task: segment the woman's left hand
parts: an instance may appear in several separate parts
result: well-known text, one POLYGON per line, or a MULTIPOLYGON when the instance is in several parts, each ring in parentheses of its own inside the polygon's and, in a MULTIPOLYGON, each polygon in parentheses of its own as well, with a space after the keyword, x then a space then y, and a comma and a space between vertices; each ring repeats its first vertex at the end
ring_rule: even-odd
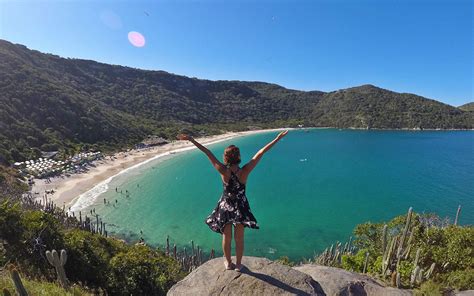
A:
POLYGON ((285 130, 285 131, 280 132, 277 137, 278 141, 279 140, 285 136, 287 135, 288 131, 289 130, 285 130))

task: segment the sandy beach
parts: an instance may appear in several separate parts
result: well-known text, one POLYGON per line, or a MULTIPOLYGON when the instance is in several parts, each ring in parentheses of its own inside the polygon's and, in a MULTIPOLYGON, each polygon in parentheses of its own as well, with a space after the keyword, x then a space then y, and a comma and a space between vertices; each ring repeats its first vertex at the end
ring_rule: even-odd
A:
MULTIPOLYGON (((39 200, 43 199, 46 191, 54 190, 54 194, 47 194, 48 199, 54 202, 57 206, 69 208, 75 203, 78 197, 94 188, 98 184, 105 181, 118 174, 122 171, 141 164, 157 157, 168 155, 173 152, 191 149, 196 149, 193 144, 187 141, 173 141, 173 142, 160 146, 145 149, 131 150, 127 152, 119 152, 113 155, 109 155, 102 159, 94 162, 87 172, 74 175, 51 178, 51 183, 44 179, 36 179, 32 189, 33 195, 39 200)), ((258 133, 285 130, 285 128, 275 129, 258 130, 238 132, 229 132, 224 134, 198 138, 196 140, 205 145, 217 143, 226 140, 239 137, 258 133)))

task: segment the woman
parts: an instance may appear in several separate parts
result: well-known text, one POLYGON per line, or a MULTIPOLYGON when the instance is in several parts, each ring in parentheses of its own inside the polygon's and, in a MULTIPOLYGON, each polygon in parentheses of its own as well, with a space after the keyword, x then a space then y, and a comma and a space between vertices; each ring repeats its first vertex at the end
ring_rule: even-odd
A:
POLYGON ((239 272, 243 268, 241 263, 244 247, 244 227, 258 229, 259 227, 255 218, 250 209, 245 193, 247 179, 250 173, 255 167, 265 153, 288 133, 288 131, 283 131, 273 140, 257 152, 250 161, 241 168, 239 166, 241 161, 239 148, 233 145, 228 146, 224 152, 224 163, 222 163, 214 156, 210 150, 203 146, 190 136, 185 134, 178 135, 178 139, 190 141, 199 149, 206 154, 213 166, 220 174, 224 186, 224 190, 215 208, 204 222, 214 231, 222 234, 222 246, 225 259, 224 263, 226 270, 234 269, 239 272), (236 247, 236 264, 232 264, 231 253, 232 225, 234 225, 234 236, 236 247))

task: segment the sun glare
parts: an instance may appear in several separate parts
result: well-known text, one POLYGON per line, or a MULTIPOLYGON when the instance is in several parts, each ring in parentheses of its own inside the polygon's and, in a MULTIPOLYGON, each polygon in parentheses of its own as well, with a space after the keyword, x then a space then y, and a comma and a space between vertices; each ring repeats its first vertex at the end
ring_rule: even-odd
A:
POLYGON ((141 33, 134 31, 132 31, 128 33, 128 39, 131 44, 136 47, 141 47, 145 46, 145 38, 141 33))

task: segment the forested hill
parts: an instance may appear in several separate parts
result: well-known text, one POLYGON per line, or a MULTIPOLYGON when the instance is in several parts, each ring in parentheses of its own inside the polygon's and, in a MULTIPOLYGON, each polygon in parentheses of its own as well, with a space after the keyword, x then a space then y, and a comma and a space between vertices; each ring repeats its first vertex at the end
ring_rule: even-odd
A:
POLYGON ((85 145, 102 149, 115 149, 132 145, 151 133, 171 138, 182 127, 195 132, 217 133, 223 130, 239 130, 257 127, 295 126, 300 123, 309 126, 319 126, 373 128, 474 128, 474 114, 439 102, 411 94, 401 94, 368 85, 330 92, 290 90, 277 85, 259 82, 229 81, 210 81, 171 74, 163 71, 149 71, 100 63, 94 61, 64 58, 28 49, 24 46, 0 40, 0 163, 8 163, 39 155, 40 151, 60 150, 69 153, 85 145))
POLYGON ((471 103, 468 103, 458 107, 460 109, 464 111, 474 111, 474 102, 469 102, 471 103))

